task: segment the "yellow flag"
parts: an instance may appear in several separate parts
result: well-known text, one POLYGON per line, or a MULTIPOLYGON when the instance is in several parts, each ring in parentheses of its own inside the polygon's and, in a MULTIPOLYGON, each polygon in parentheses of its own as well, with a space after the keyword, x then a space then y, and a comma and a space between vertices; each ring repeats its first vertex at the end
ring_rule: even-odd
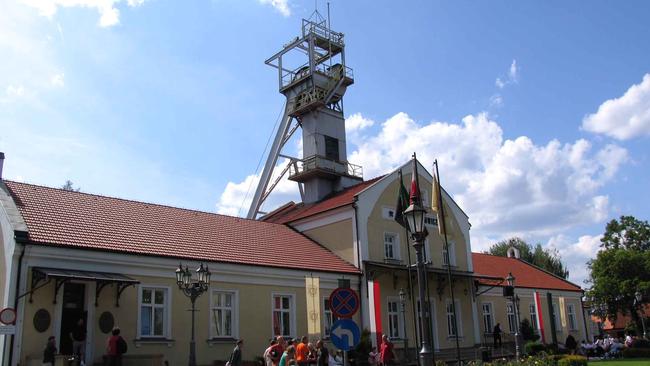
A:
POLYGON ((435 173, 433 177, 432 192, 432 202, 431 207, 432 211, 436 213, 437 216, 439 232, 442 236, 446 235, 444 226, 442 220, 444 219, 442 213, 443 212, 442 205, 442 197, 440 196, 441 190, 439 182, 435 173))

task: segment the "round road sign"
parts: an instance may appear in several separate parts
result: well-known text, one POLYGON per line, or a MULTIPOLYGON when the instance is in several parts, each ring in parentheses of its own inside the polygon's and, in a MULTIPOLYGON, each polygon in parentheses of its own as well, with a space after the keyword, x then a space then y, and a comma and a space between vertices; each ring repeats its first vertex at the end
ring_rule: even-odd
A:
POLYGON ((350 318, 358 311, 360 303, 359 298, 355 291, 351 289, 347 288, 338 288, 333 291, 329 298, 330 304, 330 309, 334 315, 340 318, 350 318))
POLYGON ((16 319, 16 311, 12 308, 6 308, 1 311, 0 312, 0 323, 7 325, 12 325, 15 323, 16 319))

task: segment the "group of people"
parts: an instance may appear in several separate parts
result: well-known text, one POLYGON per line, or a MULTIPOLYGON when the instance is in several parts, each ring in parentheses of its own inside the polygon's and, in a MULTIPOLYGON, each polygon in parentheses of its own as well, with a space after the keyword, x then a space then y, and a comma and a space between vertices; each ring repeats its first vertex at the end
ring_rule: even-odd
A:
POLYGON ((589 343, 584 340, 582 341, 578 350, 579 353, 588 357, 594 357, 615 358, 619 356, 622 350, 626 347, 630 347, 635 338, 628 334, 624 340, 617 337, 613 337, 609 335, 605 337, 597 337, 593 343, 589 343))
MULTIPOLYGON (((268 347, 264 352, 263 357, 266 366, 288 366, 292 365, 303 366, 307 366, 314 363, 318 366, 335 366, 339 364, 336 359, 330 355, 322 340, 318 340, 315 344, 310 343, 307 336, 303 336, 299 341, 296 339, 287 341, 281 336, 276 336, 270 343, 268 347)), ((229 366, 239 366, 236 363, 229 366)))
MULTIPOLYGON (((105 364, 108 366, 122 366, 122 355, 127 352, 127 343, 120 334, 121 332, 119 327, 114 327, 111 332, 106 345, 105 364)), ((86 329, 83 319, 80 319, 70 333, 69 336, 72 342, 72 346, 73 356, 79 361, 79 365, 85 366, 85 359, 86 329)), ((43 366, 53 366, 55 362, 55 357, 57 353, 57 344, 55 336, 50 336, 43 352, 43 366)))

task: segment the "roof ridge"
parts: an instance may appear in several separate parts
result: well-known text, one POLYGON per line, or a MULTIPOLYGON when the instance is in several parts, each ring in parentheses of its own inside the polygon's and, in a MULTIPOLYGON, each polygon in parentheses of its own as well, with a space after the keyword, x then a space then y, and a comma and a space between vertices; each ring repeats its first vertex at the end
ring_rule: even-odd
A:
POLYGON ((66 190, 61 188, 53 187, 37 184, 8 180, 2 179, 6 183, 10 183, 48 189, 63 192, 67 194, 77 194, 110 199, 139 204, 149 205, 191 212, 219 216, 236 219, 258 222, 263 222, 268 224, 281 225, 276 223, 245 218, 246 217, 235 216, 189 208, 173 206, 166 204, 143 201, 99 194, 79 191, 66 190))

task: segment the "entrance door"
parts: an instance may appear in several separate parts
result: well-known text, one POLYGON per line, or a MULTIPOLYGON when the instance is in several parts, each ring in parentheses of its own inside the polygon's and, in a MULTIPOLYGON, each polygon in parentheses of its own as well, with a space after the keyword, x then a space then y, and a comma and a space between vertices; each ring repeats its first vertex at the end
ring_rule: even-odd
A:
POLYGON ((87 314, 85 307, 85 284, 81 283, 73 283, 69 282, 64 284, 63 294, 61 324, 60 345, 59 353, 66 355, 71 355, 73 352, 73 343, 70 335, 81 318, 86 326, 87 314))

